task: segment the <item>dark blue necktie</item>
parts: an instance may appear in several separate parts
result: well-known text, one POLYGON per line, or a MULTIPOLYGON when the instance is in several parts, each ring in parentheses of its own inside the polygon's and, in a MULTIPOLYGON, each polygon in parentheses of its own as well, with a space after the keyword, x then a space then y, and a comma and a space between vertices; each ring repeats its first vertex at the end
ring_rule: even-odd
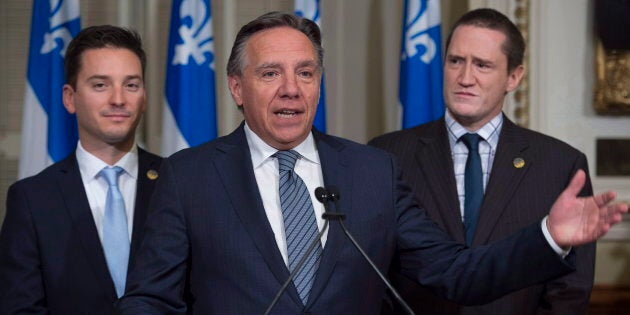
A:
POLYGON ((459 138, 468 148, 468 155, 465 168, 465 185, 464 214, 464 222, 465 228, 466 244, 470 246, 473 240, 475 231, 479 216, 479 212, 483 199, 483 176, 480 157, 478 147, 479 142, 482 138, 478 134, 468 133, 459 138))
POLYGON ((118 298, 124 294, 129 256, 130 245, 124 199, 118 187, 118 180, 119 176, 124 170, 120 167, 106 167, 101 170, 100 174, 104 177, 108 184, 108 188, 103 223, 103 238, 102 243, 108 268, 116 289, 118 298))
MULTIPOLYGON (((294 171, 295 164, 300 155, 295 151, 279 151, 275 154, 279 163, 279 190, 281 207, 283 214, 287 245, 289 271, 293 271, 300 260, 306 253, 308 247, 317 236, 318 232, 314 211, 309 192, 304 182, 294 171)), ((301 269, 295 274, 293 281, 303 303, 307 302, 319 263, 322 251, 320 243, 317 248, 306 260, 301 269)))

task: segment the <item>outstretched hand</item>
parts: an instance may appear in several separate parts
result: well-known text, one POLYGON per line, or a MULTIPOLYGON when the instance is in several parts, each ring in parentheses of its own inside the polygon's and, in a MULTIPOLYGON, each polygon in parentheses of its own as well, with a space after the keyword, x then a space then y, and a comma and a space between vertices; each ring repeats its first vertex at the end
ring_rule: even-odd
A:
POLYGON ((628 203, 610 204, 616 198, 616 194, 613 190, 598 195, 587 197, 577 197, 585 182, 586 175, 583 170, 578 170, 567 187, 556 200, 552 207, 547 222, 549 231, 552 237, 557 244, 562 247, 577 246, 594 241, 606 234, 612 226, 618 223, 622 220, 622 214, 628 212, 628 203))

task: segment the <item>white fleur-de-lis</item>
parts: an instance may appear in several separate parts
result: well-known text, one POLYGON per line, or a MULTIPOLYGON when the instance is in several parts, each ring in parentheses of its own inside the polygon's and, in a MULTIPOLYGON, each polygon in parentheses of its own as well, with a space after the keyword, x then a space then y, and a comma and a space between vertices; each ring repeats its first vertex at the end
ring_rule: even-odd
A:
MULTIPOLYGON (((202 0, 184 0, 180 6, 180 20, 189 17, 192 21, 191 26, 181 25, 178 30, 179 35, 184 43, 176 45, 172 63, 174 65, 187 65, 191 56, 196 63, 200 65, 206 62, 205 53, 213 54, 213 50, 212 21, 209 8, 208 9, 202 0)), ((214 57, 209 66, 214 70, 214 57)))
POLYGON ((296 2, 295 7, 295 11, 296 15, 309 19, 313 21, 319 25, 320 23, 319 1, 313 0, 301 0, 296 2))
POLYGON ((435 56, 437 50, 435 41, 429 35, 426 31, 435 26, 440 24, 440 19, 438 7, 438 0, 430 0, 426 1, 426 8, 422 8, 422 0, 409 0, 407 12, 407 19, 405 25, 405 49, 402 58, 413 58, 418 52, 417 46, 420 45, 426 48, 420 59, 426 64, 430 63, 435 56))
POLYGON ((44 34, 44 40, 39 52, 42 54, 46 54, 56 49, 61 41, 62 45, 60 52, 60 56, 64 56, 68 45, 72 38, 72 34, 67 28, 62 26, 64 24, 69 21, 79 18, 80 13, 79 6, 79 0, 50 0, 51 15, 49 18, 50 30, 44 34))

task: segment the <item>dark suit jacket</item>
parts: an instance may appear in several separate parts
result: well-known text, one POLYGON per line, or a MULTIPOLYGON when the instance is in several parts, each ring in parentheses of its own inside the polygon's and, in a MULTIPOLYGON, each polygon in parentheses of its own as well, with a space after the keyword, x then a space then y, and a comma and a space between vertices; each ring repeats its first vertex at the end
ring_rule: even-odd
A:
MULTIPOLYGON (((197 314, 263 314, 289 273, 278 248, 257 187, 245 134, 242 126, 231 134, 200 146, 180 151, 164 161, 161 176, 152 199, 142 247, 130 272, 126 294, 118 303, 117 312, 123 314, 164 314, 183 313, 186 308, 184 297, 187 285, 193 301, 192 311, 197 314)), ((469 250, 453 241, 428 218, 425 212, 417 207, 409 190, 403 183, 392 156, 380 150, 341 139, 314 132, 315 141, 320 156, 325 185, 339 187, 341 197, 338 210, 348 215, 345 224, 381 271, 387 271, 394 256, 399 260, 404 274, 428 285, 441 295, 464 302, 488 300, 516 288, 563 274, 572 269, 550 249, 538 224, 532 225, 508 239, 493 246, 469 250)), ((274 308, 273 314, 378 314, 386 288, 341 231, 337 223, 332 223, 308 303, 303 306, 292 284, 274 308)))
MULTIPOLYGON (((505 116, 489 181, 486 190, 474 239, 473 246, 488 244, 504 238, 524 227, 540 221, 548 212, 558 195, 563 191, 576 171, 581 168, 588 173, 586 156, 563 142, 536 132, 516 126, 505 116), (523 168, 515 168, 513 160, 519 157, 526 161, 523 168)), ((461 216, 446 125, 443 118, 434 122, 385 135, 372 140, 370 144, 394 153, 399 159, 405 180, 410 184, 417 200, 425 208, 432 219, 455 239, 463 243, 465 238, 461 216)), ((585 314, 593 282, 595 243, 573 249, 577 259, 577 272, 548 282, 515 292, 486 305, 471 307, 461 307, 437 297, 424 288, 401 277, 393 275, 402 294, 418 314, 585 314)), ((592 195, 591 181, 587 175, 587 182, 580 195, 592 195)))
MULTIPOLYGON (((0 314, 112 314, 116 295, 82 181, 76 158, 73 154, 67 158, 49 167, 37 175, 17 182, 9 188, 7 200, 7 212, 0 235, 0 314)), ((149 169, 158 170, 162 159, 139 148, 139 166, 130 259, 132 260, 142 237, 142 230, 146 217, 148 201, 153 191, 155 181, 147 178, 146 174, 149 169)))

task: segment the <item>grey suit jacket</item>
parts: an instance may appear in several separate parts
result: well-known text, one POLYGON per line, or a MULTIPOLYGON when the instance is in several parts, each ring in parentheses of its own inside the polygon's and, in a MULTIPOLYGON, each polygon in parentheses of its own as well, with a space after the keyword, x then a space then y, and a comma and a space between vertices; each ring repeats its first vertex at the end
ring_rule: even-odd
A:
MULTIPOLYGON (((557 139, 517 126, 505 117, 489 181, 487 185, 478 223, 472 246, 488 244, 504 238, 524 227, 542 219, 578 169, 588 170, 585 155, 557 139), (514 158, 521 158, 526 162, 522 168, 515 167, 514 158)), ((430 217, 459 242, 464 242, 464 234, 446 126, 443 118, 436 121, 405 130, 391 133, 373 139, 370 144, 395 154, 399 159, 405 180, 410 184, 417 200, 427 211, 430 217)), ((462 307, 434 296, 424 288, 397 275, 392 275, 402 293, 418 314, 585 314, 593 282, 595 251, 595 243, 574 249, 577 261, 577 271, 569 275, 515 292, 484 305, 469 307, 462 307)), ((580 196, 591 195, 592 190, 589 176, 580 196)))

